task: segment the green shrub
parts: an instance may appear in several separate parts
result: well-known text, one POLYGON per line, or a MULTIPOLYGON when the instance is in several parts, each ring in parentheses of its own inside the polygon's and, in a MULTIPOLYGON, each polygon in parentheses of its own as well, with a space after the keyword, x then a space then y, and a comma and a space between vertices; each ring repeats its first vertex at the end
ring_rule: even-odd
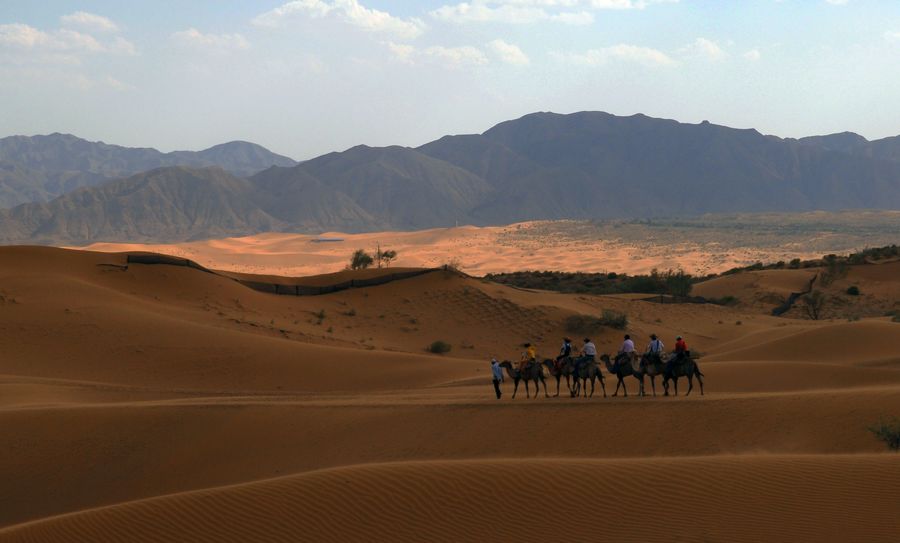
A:
POLYGON ((589 335, 603 325, 603 324, 599 318, 592 316, 578 314, 580 315, 572 315, 566 318, 565 323, 565 330, 570 333, 580 335, 589 335))
POLYGON ((853 296, 858 296, 860 295, 860 291, 858 287, 856 286, 851 286, 846 290, 846 294, 853 296))
POLYGON ((599 320, 602 325, 617 329, 624 329, 627 327, 628 323, 627 315, 623 313, 608 309, 604 309, 601 317, 599 320))
POLYGON ((438 340, 431 343, 426 349, 426 351, 436 354, 443 354, 451 351, 452 347, 449 343, 439 340, 438 340))
POLYGON ((890 450, 895 451, 900 450, 900 421, 896 418, 892 417, 888 419, 883 419, 874 425, 868 428, 877 438, 885 443, 890 450))

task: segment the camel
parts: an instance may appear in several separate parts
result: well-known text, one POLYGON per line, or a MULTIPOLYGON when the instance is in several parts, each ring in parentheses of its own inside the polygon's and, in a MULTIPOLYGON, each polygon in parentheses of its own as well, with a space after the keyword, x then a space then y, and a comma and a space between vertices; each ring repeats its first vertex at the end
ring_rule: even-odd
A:
POLYGON ((677 397, 677 385, 679 377, 688 377, 689 387, 686 396, 689 395, 693 388, 693 378, 696 377, 700 386, 700 393, 704 396, 704 386, 702 378, 704 375, 699 369, 699 367, 695 359, 691 358, 688 352, 685 359, 674 365, 671 372, 663 372, 663 384, 665 391, 665 396, 669 396, 668 387, 668 382, 670 379, 674 381, 675 394, 677 397))
POLYGON ((640 382, 640 395, 645 396, 645 386, 644 377, 649 376, 651 383, 653 396, 656 396, 655 389, 655 379, 657 375, 661 375, 664 370, 665 364, 659 355, 653 355, 645 353, 641 356, 640 369, 639 373, 634 375, 640 382))
POLYGON ((610 373, 616 375, 618 380, 616 390, 612 397, 617 396, 620 387, 623 389, 625 398, 628 396, 624 378, 628 376, 632 376, 639 380, 642 380, 642 376, 639 372, 636 374, 630 361, 623 356, 618 365, 615 372, 613 370, 613 366, 609 355, 604 354, 600 356, 607 369, 610 373))
POLYGON ((572 397, 578 397, 581 390, 584 390, 584 398, 592 397, 595 389, 595 383, 598 378, 603 392, 604 398, 607 397, 605 386, 605 379, 596 361, 588 362, 583 363, 576 373, 574 369, 574 361, 567 358, 567 367, 574 377, 574 382, 570 393, 572 397), (591 386, 590 396, 587 393, 587 384, 589 378, 591 386))
POLYGON ((524 371, 520 373, 518 369, 514 369, 512 362, 505 360, 499 365, 506 369, 508 375, 514 382, 514 392, 511 398, 515 399, 520 380, 524 380, 526 391, 526 398, 530 398, 529 387, 529 381, 534 381, 536 390, 535 395, 536 399, 540 390, 538 383, 543 384, 545 397, 549 398, 542 365, 536 362, 530 363, 525 367, 524 371))
POLYGON ((555 377, 557 384, 557 390, 554 398, 559 396, 561 380, 564 375, 567 383, 567 389, 571 392, 572 388, 571 381, 571 368, 569 365, 571 361, 571 357, 565 357, 562 365, 558 370, 552 359, 545 359, 542 364, 546 367, 551 376, 555 377))

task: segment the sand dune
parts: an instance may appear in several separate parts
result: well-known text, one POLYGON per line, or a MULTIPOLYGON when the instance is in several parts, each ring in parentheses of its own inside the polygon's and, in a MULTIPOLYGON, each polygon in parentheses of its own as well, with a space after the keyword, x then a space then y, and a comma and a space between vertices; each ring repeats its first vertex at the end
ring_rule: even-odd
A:
MULTIPOLYGON (((0 453, 4 489, 0 519, 0 541, 313 540, 592 540, 598 537, 637 541, 846 540, 887 541, 897 532, 898 464, 866 428, 882 417, 900 413, 900 326, 883 318, 846 322, 774 318, 753 308, 649 303, 629 297, 567 295, 519 290, 443 271, 378 286, 310 297, 277 296, 251 290, 228 278, 178 266, 126 265, 124 254, 0 247, 0 425, 8 436, 0 453), (568 315, 600 313, 604 308, 625 312, 641 348, 652 331, 669 343, 675 334, 686 335, 706 377, 706 394, 674 397, 636 398, 637 380, 627 378, 630 397, 579 399, 510 399, 510 382, 501 401, 492 398, 486 361, 491 355, 515 359, 524 341, 537 342, 541 356, 554 355, 568 315), (424 347, 437 338, 450 342, 454 349, 444 357, 426 353, 424 347), (660 522, 671 503, 682 504, 673 522, 660 522), (536 522, 524 522, 520 507, 536 508, 536 522), (571 508, 587 512, 584 522, 573 520, 571 508)), ((774 272, 729 281, 744 291, 789 290, 806 276, 774 272)), ((886 268, 870 266, 851 270, 846 279, 889 296, 900 280, 886 268)), ((589 330, 603 353, 617 349, 623 330, 589 330)), ((607 374, 607 392, 616 384, 607 374)))
POLYGON ((344 268, 354 250, 361 248, 374 253, 378 245, 398 251, 398 265, 414 267, 436 267, 455 258, 467 272, 476 275, 510 271, 548 269, 571 271, 649 273, 651 269, 683 269, 692 273, 718 272, 760 261, 774 261, 795 258, 816 258, 822 255, 799 247, 766 249, 722 247, 718 244, 685 240, 677 244, 658 244, 652 239, 637 243, 615 238, 585 238, 575 233, 570 236, 543 232, 547 222, 538 221, 495 227, 466 226, 406 232, 382 232, 358 234, 331 232, 319 236, 285 233, 269 233, 243 237, 170 244, 94 243, 82 249, 109 252, 142 251, 160 252, 189 258, 216 269, 268 275, 302 276, 328 273, 344 268), (323 238, 340 241, 317 243, 312 241, 323 238))
POLYGON ((483 541, 487 540, 546 541, 562 536, 572 540, 613 539, 619 541, 797 541, 893 541, 900 530, 900 518, 896 514, 896 488, 900 483, 900 461, 894 455, 869 456, 795 456, 596 460, 566 459, 399 463, 348 467, 253 483, 157 498, 63 516, 0 531, 3 541, 248 541, 263 538, 268 541, 483 541))

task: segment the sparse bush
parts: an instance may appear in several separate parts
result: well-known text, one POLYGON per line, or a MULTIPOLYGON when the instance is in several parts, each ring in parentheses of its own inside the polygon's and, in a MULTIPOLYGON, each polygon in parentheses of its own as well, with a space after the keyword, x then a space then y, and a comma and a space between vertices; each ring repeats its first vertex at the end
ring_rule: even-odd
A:
POLYGON ((740 326, 738 325, 742 325, 742 321, 740 320, 739 320, 735 322, 735 325, 740 326))
POLYGON ((314 312, 313 314, 316 318, 320 320, 320 321, 325 319, 326 315, 326 313, 324 309, 320 309, 318 312, 314 312))
POLYGON ((839 257, 833 254, 825 256, 824 261, 825 270, 820 274, 819 281, 824 286, 828 286, 836 280, 845 277, 848 271, 848 266, 847 259, 839 257))
POLYGON ((731 306, 735 305, 740 302, 736 297, 729 295, 719 298, 711 298, 707 299, 707 302, 717 305, 726 306, 731 306))
POLYGON ((798 258, 793 258, 788 265, 789 268, 794 269, 799 269, 801 264, 801 260, 798 258))
POLYGON ((856 286, 851 286, 846 290, 846 294, 853 296, 858 296, 860 295, 860 291, 858 287, 856 286))
POLYGON ((433 342, 427 347, 426 351, 436 354, 443 354, 451 351, 452 347, 449 343, 439 340, 433 342))
POLYGON ((448 260, 441 266, 448 271, 453 271, 457 272, 461 271, 462 264, 461 260, 457 257, 453 257, 448 260))
POLYGON ((601 319, 593 316, 578 314, 580 315, 572 315, 566 318, 565 323, 565 330, 570 333, 578 335, 589 335, 602 326, 601 319))
POLYGON ((820 291, 814 290, 801 298, 805 312, 810 319, 814 320, 818 320, 822 315, 823 310, 826 303, 826 296, 820 291))
POLYGON ((894 417, 880 419, 882 420, 868 428, 877 438, 885 443, 890 450, 895 451, 900 451, 900 420, 894 417))
POLYGON ((353 308, 350 309, 344 313, 347 316, 352 317, 356 316, 357 313, 355 309, 353 308))
POLYGON ((627 327, 628 323, 627 315, 623 313, 608 309, 604 309, 600 321, 601 324, 616 329, 624 329, 627 327))

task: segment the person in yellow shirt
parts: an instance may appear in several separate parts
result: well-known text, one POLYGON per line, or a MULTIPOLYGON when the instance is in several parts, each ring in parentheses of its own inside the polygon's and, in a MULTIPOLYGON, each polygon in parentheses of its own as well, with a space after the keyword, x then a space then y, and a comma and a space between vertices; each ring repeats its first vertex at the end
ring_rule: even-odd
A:
POLYGON ((522 356, 519 365, 519 371, 522 372, 525 368, 529 362, 533 362, 536 361, 536 348, 532 344, 526 343, 525 345, 526 351, 522 353, 522 356))

